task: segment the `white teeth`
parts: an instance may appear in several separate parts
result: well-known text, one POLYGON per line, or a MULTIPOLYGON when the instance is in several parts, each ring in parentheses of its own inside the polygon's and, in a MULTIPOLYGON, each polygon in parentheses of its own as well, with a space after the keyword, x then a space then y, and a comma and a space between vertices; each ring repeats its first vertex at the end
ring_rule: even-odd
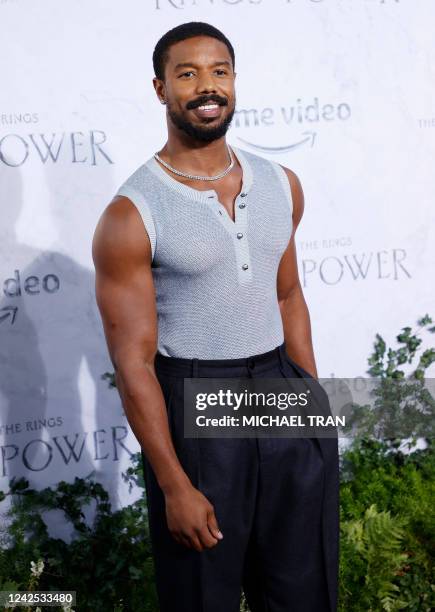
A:
POLYGON ((213 109, 218 107, 218 105, 216 104, 212 104, 208 105, 205 105, 197 107, 202 110, 213 109))

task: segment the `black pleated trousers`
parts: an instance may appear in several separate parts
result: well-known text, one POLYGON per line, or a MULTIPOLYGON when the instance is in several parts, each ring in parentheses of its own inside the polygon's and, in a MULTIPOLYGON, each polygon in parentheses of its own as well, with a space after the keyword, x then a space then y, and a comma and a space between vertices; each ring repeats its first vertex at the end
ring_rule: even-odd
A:
POLYGON ((251 612, 335 612, 337 606, 339 514, 338 443, 336 438, 184 438, 184 377, 246 378, 250 377, 281 378, 309 378, 319 401, 327 402, 327 396, 315 379, 287 356, 284 343, 269 352, 240 359, 218 360, 185 359, 156 355, 155 368, 166 402, 171 433, 177 455, 192 484, 202 492, 213 505, 219 526, 224 536, 215 547, 199 552, 178 544, 168 530, 166 518, 164 497, 150 465, 143 454, 150 532, 154 559, 156 582, 161 612, 239 612, 241 589, 244 590, 251 612))

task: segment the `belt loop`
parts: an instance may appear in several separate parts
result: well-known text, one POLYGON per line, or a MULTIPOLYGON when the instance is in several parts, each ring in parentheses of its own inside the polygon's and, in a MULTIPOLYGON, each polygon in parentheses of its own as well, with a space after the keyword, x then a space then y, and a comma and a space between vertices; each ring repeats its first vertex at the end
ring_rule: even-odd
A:
POLYGON ((198 371, 199 369, 198 364, 198 360, 197 358, 193 358, 191 361, 192 366, 191 373, 192 378, 198 378, 198 371))

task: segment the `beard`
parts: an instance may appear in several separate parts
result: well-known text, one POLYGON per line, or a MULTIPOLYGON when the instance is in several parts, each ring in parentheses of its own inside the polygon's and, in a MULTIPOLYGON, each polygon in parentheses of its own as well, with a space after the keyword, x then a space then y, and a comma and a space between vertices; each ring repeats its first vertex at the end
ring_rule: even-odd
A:
POLYGON ((207 124, 198 126, 192 123, 181 113, 176 112, 172 107, 168 100, 167 103, 167 111, 170 118, 174 125, 195 140, 203 142, 211 142, 224 136, 231 124, 235 111, 235 103, 231 112, 217 125, 208 127, 207 124))

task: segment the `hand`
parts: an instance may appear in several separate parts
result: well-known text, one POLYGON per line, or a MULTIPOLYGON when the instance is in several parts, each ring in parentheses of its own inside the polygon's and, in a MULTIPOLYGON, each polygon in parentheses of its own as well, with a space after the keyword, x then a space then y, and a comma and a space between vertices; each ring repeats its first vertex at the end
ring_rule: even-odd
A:
POLYGON ((167 523, 170 531, 177 542, 198 551, 214 547, 223 536, 219 529, 214 511, 213 506, 201 492, 190 484, 174 492, 165 494, 167 523))

